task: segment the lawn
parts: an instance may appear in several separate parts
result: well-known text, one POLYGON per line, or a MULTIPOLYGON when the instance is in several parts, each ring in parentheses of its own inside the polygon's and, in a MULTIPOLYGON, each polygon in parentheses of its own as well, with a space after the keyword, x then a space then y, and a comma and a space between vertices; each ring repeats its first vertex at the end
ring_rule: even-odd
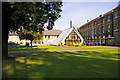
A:
POLYGON ((44 45, 40 45, 42 46, 33 46, 33 48, 29 47, 21 46, 10 46, 8 47, 8 51, 20 51, 33 50, 46 50, 50 51, 48 50, 56 51, 69 50, 81 50, 94 49, 118 49, 118 47, 113 47, 99 46, 81 46, 77 47, 71 46, 67 47, 67 46, 62 47, 56 46, 44 45))
MULTIPOLYGON (((117 50, 108 50, 90 51, 76 51, 58 52, 40 52, 22 53, 12 53, 8 55, 16 58, 13 60, 4 60, 3 63, 3 78, 118 78, 118 61, 120 61, 120 60, 118 57, 118 50, 119 49, 115 48, 117 50)), ((52 46, 46 47, 48 46, 40 47, 36 49, 50 49, 50 47, 52 47, 51 49, 56 49, 56 51, 61 48, 62 49, 64 48, 62 47, 54 47, 52 46)), ((83 48, 91 48, 87 46, 85 47, 80 47, 83 48)), ((72 48, 79 48, 77 47, 70 47, 67 49, 72 48)), ((104 47, 105 49, 109 47, 104 47)))

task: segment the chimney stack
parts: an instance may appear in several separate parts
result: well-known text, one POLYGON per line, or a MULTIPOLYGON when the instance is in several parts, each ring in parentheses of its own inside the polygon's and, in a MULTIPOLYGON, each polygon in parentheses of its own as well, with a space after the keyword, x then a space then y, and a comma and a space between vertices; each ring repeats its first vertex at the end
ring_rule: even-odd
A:
POLYGON ((72 21, 70 21, 70 28, 72 28, 72 21))

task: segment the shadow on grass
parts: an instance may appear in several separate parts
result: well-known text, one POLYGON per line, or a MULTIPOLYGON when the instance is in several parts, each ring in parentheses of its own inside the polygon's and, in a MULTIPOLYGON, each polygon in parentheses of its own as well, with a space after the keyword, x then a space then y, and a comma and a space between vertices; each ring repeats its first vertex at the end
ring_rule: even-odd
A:
POLYGON ((47 50, 49 48, 40 48, 37 46, 33 46, 32 48, 29 46, 9 46, 8 49, 8 51, 22 51, 35 50, 47 50))
POLYGON ((2 77, 5 78, 43 78, 41 79, 50 78, 117 78, 118 76, 118 60, 113 60, 116 59, 116 55, 112 54, 108 55, 98 52, 94 51, 77 51, 75 52, 40 52, 28 53, 10 54, 9 56, 17 58, 14 60, 9 60, 3 61, 3 68, 2 77), (108 56, 110 57, 105 57, 108 56), (113 57, 114 59, 112 59, 113 57))

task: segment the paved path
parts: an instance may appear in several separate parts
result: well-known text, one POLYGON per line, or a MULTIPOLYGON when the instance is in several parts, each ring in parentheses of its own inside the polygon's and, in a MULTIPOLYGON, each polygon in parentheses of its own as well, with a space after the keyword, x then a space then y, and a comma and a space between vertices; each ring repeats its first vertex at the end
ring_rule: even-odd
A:
POLYGON ((21 53, 34 52, 47 52, 44 50, 31 50, 27 51, 12 51, 7 53, 21 53))
POLYGON ((104 50, 117 50, 115 49, 91 49, 79 50, 58 50, 53 49, 49 50, 35 50, 23 51, 12 51, 7 53, 21 53, 34 52, 58 52, 61 51, 59 52, 72 51, 91 51, 104 50))

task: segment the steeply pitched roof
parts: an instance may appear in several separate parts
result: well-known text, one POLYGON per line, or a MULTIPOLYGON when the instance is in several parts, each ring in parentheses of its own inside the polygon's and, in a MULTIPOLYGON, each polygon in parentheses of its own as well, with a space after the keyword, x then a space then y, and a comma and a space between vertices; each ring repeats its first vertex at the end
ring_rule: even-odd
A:
POLYGON ((83 38, 77 30, 73 27, 71 28, 69 28, 63 31, 62 32, 59 36, 51 45, 57 45, 64 41, 69 34, 70 34, 73 29, 81 39, 82 43, 83 42, 83 38))
POLYGON ((49 30, 45 29, 44 31, 44 35, 61 35, 59 34, 63 31, 55 29, 49 30))

